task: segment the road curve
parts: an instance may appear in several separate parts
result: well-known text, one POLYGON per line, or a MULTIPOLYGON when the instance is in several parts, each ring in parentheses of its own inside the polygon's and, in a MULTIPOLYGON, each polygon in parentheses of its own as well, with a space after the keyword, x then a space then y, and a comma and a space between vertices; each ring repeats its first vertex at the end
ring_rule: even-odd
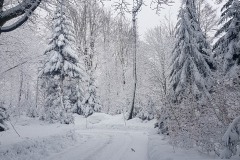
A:
POLYGON ((148 155, 147 150, 148 140, 148 136, 145 132, 135 131, 103 130, 83 130, 75 131, 82 136, 83 136, 83 140, 78 145, 63 151, 57 154, 51 156, 46 160, 147 160, 148 155))

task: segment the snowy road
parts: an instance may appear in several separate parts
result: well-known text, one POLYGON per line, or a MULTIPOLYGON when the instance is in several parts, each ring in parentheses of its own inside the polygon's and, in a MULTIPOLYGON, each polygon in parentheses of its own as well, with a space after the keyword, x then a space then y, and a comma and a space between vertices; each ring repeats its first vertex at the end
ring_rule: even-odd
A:
POLYGON ((57 154, 51 156, 46 160, 65 160, 69 159, 74 160, 137 160, 148 160, 148 155, 147 150, 148 146, 148 137, 147 133, 139 131, 123 131, 115 130, 117 131, 111 130, 82 130, 77 132, 82 135, 84 140, 74 147, 63 151, 57 154))
MULTIPOLYGON (((96 113, 88 118, 88 122, 84 117, 76 115, 75 118, 75 124, 70 125, 54 124, 43 123, 37 119, 35 119, 24 117, 15 125, 22 137, 20 137, 11 129, 5 132, 0 132, 0 160, 221 160, 218 157, 200 154, 196 147, 188 150, 171 146, 168 141, 168 138, 157 134, 157 131, 153 128, 155 121, 144 121, 144 122, 137 118, 127 121, 126 126, 122 115, 116 115, 112 116, 101 113, 96 113), (85 125, 87 121, 89 125, 85 125)), ((239 160, 239 156, 231 159, 234 160, 239 160)))

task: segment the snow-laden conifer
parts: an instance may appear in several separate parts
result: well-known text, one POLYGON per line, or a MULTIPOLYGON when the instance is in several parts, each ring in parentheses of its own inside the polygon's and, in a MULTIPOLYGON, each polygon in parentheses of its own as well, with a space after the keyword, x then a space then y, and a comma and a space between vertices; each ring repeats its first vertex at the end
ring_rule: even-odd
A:
POLYGON ((176 43, 173 51, 172 58, 170 77, 170 85, 172 92, 173 90, 173 95, 178 96, 181 94, 188 92, 194 95, 198 95, 202 93, 208 96, 208 88, 211 82, 211 68, 213 68, 213 63, 211 57, 211 50, 208 43, 207 44, 206 38, 200 28, 199 22, 197 20, 196 12, 196 8, 193 0, 184 0, 179 14, 177 26, 176 39, 176 43))
POLYGON ((45 103, 45 115, 44 119, 51 121, 55 120, 60 121, 63 123, 72 123, 73 121, 71 114, 72 110, 72 101, 76 105, 78 102, 77 97, 76 95, 76 100, 70 100, 69 96, 74 93, 68 93, 74 90, 73 88, 65 87, 64 83, 69 86, 75 87, 75 91, 77 95, 76 89, 78 85, 79 81, 84 75, 83 69, 81 67, 79 62, 79 58, 76 53, 74 32, 70 18, 67 15, 67 9, 63 0, 58 4, 53 20, 53 31, 51 39, 48 47, 45 53, 46 57, 44 65, 40 73, 41 76, 44 77, 45 83, 46 95, 47 97, 45 103), (72 82, 75 85, 71 85, 72 82))
POLYGON ((219 24, 223 24, 219 30, 217 32, 215 36, 221 36, 218 41, 214 44, 213 48, 215 52, 215 54, 221 58, 223 58, 223 69, 225 73, 230 73, 232 76, 235 72, 237 67, 240 63, 240 33, 239 35, 240 29, 240 4, 239 0, 228 0, 222 8, 222 12, 221 17, 219 24))
POLYGON ((59 4, 57 7, 53 20, 54 25, 53 28, 53 32, 49 46, 46 51, 45 54, 47 55, 47 59, 43 69, 42 70, 40 74, 49 75, 60 75, 64 77, 70 77, 74 78, 81 77, 82 75, 82 70, 80 66, 79 65, 79 59, 76 53, 75 46, 74 48, 75 42, 74 31, 72 25, 72 23, 70 19, 67 15, 66 8, 65 6, 59 4))

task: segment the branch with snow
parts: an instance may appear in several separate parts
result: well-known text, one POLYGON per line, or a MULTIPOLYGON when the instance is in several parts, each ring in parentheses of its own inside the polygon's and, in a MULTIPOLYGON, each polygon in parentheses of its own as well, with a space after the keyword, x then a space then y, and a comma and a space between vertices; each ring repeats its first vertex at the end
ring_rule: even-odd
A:
POLYGON ((175 3, 171 0, 152 0, 150 5, 153 10, 156 10, 156 14, 157 12, 158 14, 163 7, 161 6, 166 5, 170 5, 171 3, 175 3))
POLYGON ((25 0, 21 3, 20 3, 16 6, 5 11, 1 11, 1 5, 3 5, 3 1, 0 1, 0 33, 3 32, 9 32, 14 30, 19 27, 27 21, 29 17, 33 12, 40 4, 43 1, 41 0, 25 0), (21 16, 22 15, 24 16, 17 21, 11 25, 6 27, 2 27, 6 22, 17 17, 21 16))
POLYGON ((133 6, 132 12, 133 14, 137 13, 140 9, 143 3, 143 0, 137 0, 136 2, 136 6, 133 6))
POLYGON ((228 159, 234 155, 236 155, 237 151, 237 145, 239 145, 240 143, 240 116, 237 116, 229 126, 222 139, 224 143, 225 147, 221 154, 221 158, 226 158, 228 159))

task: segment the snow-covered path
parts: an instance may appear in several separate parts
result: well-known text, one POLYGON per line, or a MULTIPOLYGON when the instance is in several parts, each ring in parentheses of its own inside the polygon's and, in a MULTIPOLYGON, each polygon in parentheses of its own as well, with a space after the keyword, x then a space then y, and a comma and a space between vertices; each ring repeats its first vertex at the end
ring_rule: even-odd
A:
POLYGON ((84 137, 85 141, 74 147, 63 151, 57 154, 51 156, 46 160, 65 160, 69 159, 74 160, 136 160, 134 159, 141 160, 148 160, 148 152, 147 154, 148 146, 148 136, 146 132, 136 131, 126 131, 112 130, 114 131, 106 130, 82 130, 78 132, 84 137))

